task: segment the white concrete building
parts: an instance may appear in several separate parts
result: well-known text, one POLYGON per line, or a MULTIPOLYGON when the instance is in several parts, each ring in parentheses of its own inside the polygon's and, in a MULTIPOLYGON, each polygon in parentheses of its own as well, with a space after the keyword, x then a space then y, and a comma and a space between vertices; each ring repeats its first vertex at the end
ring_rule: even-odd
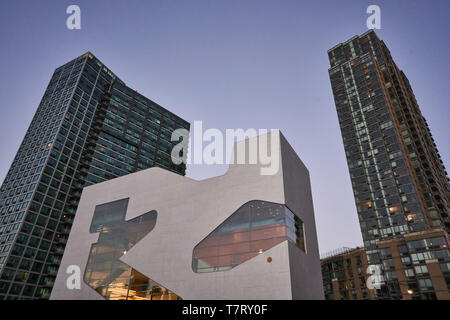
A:
MULTIPOLYGON (((279 154, 280 164, 278 172, 273 175, 261 175, 261 164, 231 164, 224 175, 200 181, 195 180, 155 167, 87 187, 83 191, 65 251, 50 299, 283 299, 323 299, 322 281, 309 175, 308 170, 279 131, 274 131, 267 136, 275 138, 274 151, 279 154), (81 288, 73 288, 79 267, 81 288)), ((247 146, 261 137, 255 137, 234 144, 234 152, 241 143, 247 146)))

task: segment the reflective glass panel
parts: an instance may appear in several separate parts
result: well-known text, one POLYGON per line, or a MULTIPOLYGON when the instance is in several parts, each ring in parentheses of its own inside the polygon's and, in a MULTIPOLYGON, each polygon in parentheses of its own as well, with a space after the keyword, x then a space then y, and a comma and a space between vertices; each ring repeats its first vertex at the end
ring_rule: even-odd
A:
POLYGON ((207 272, 223 271, 228 270, 250 259, 284 241, 288 240, 296 244, 301 250, 305 251, 305 246, 303 224, 301 220, 284 205, 280 204, 256 200, 247 203, 242 206, 194 248, 192 265, 193 271, 198 273, 207 272))
POLYGON ((120 260, 122 256, 153 229, 156 223, 157 214, 154 210, 127 221, 124 220, 128 204, 128 199, 120 200, 100 205, 96 207, 90 229, 91 233, 100 232, 98 241, 92 245, 84 277, 84 281, 91 287, 108 300, 177 300, 179 297, 120 260))

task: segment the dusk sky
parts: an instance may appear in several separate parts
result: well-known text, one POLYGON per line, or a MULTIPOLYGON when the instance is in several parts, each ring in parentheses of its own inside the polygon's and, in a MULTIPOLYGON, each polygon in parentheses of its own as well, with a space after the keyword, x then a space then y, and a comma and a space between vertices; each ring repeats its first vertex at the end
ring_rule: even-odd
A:
MULTIPOLYGON (((367 6, 375 4, 381 7, 381 29, 375 31, 389 48, 394 59, 409 79, 422 112, 427 120, 445 166, 450 169, 450 134, 449 77, 450 1, 231 1, 136 1, 75 1, 1 1, 0 10, 1 77, 0 82, 0 180, 4 178, 30 123, 54 69, 89 50, 128 85, 188 121, 202 120, 204 129, 251 128, 280 129, 310 171, 320 251, 324 252, 343 246, 362 246, 362 240, 334 102, 328 74, 329 64, 327 50, 353 36, 366 32, 367 6), (66 26, 66 7, 75 3, 81 7, 81 30, 68 30, 66 26)), ((189 165, 186 175, 199 180, 226 172, 225 166, 189 165)))

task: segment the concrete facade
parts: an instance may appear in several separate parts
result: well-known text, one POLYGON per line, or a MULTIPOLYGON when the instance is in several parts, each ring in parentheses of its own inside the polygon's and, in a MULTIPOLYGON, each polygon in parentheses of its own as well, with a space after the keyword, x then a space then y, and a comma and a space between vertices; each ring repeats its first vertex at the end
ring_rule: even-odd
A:
MULTIPOLYGON (((152 231, 121 257, 122 261, 173 292, 183 299, 324 299, 314 214, 308 170, 279 131, 272 131, 268 135, 281 159, 278 172, 273 175, 260 175, 261 164, 231 164, 224 175, 200 181, 181 176, 159 168, 152 168, 87 187, 83 191, 78 209, 50 299, 103 299, 103 297, 81 280, 81 289, 68 289, 66 283, 69 276, 66 271, 70 265, 78 265, 84 275, 91 245, 97 241, 98 234, 88 233, 95 207, 101 204, 129 197, 126 221, 152 210, 158 211, 156 225, 152 231), (195 273, 192 268, 193 248, 241 206, 253 199, 284 204, 303 221, 306 246, 306 253, 287 240, 228 271, 204 273, 195 273)), ((245 144, 246 150, 254 137, 234 144, 234 153, 240 144, 245 144)))

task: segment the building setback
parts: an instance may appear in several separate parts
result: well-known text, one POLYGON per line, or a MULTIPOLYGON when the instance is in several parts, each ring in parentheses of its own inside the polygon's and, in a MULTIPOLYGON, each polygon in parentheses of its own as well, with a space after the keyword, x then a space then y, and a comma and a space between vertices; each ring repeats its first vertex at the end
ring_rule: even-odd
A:
POLYGON ((0 189, 0 299, 31 299, 48 298, 55 279, 81 193, 83 187, 151 167, 156 166, 184 175, 185 165, 172 165, 170 150, 177 141, 171 142, 171 135, 174 129, 181 128, 189 129, 190 124, 128 87, 94 56, 89 52, 56 69, 47 88, 15 158, 0 189))
POLYGON ((322 257, 321 258, 321 263, 325 300, 374 300, 374 291, 367 288, 366 283, 369 276, 367 272, 368 264, 366 253, 364 248, 342 248, 322 257))
POLYGON ((388 281, 396 277, 401 292, 395 298, 407 300, 420 300, 425 299, 430 300, 450 300, 450 271, 449 250, 450 242, 447 233, 440 229, 431 229, 429 230, 409 233, 395 239, 380 241, 378 244, 385 268, 385 277, 388 281))
MULTIPOLYGON (((450 263, 448 259, 448 250, 450 243, 447 233, 440 229, 432 229, 424 231, 408 233, 396 238, 378 242, 377 247, 383 260, 384 278, 379 280, 391 284, 394 280, 399 286, 399 294, 390 298, 408 300, 436 299, 443 300, 450 300, 450 263)), ((375 299, 373 289, 368 289, 366 285, 368 278, 376 272, 368 269, 369 266, 364 248, 348 249, 346 250, 337 250, 330 255, 322 257, 321 262, 325 296, 326 300, 348 300, 375 299)), ((377 280, 373 278, 372 282, 375 286, 377 280)))
MULTIPOLYGON (((407 234, 437 229, 448 233, 450 229, 450 192, 449 179, 425 119, 422 115, 409 82, 405 75, 395 64, 386 45, 377 36, 372 29, 360 36, 356 36, 328 50, 330 65, 329 74, 337 111, 365 248, 369 264, 377 267, 385 272, 385 284, 375 292, 377 298, 395 299, 403 297, 396 272, 391 273, 378 247, 379 242, 400 238, 407 234)), ((444 255, 438 258, 440 263, 446 263, 450 261, 448 246, 444 255)), ((426 299, 434 296, 425 292, 416 296, 426 299)), ((415 281, 419 282, 419 276, 415 281)))

